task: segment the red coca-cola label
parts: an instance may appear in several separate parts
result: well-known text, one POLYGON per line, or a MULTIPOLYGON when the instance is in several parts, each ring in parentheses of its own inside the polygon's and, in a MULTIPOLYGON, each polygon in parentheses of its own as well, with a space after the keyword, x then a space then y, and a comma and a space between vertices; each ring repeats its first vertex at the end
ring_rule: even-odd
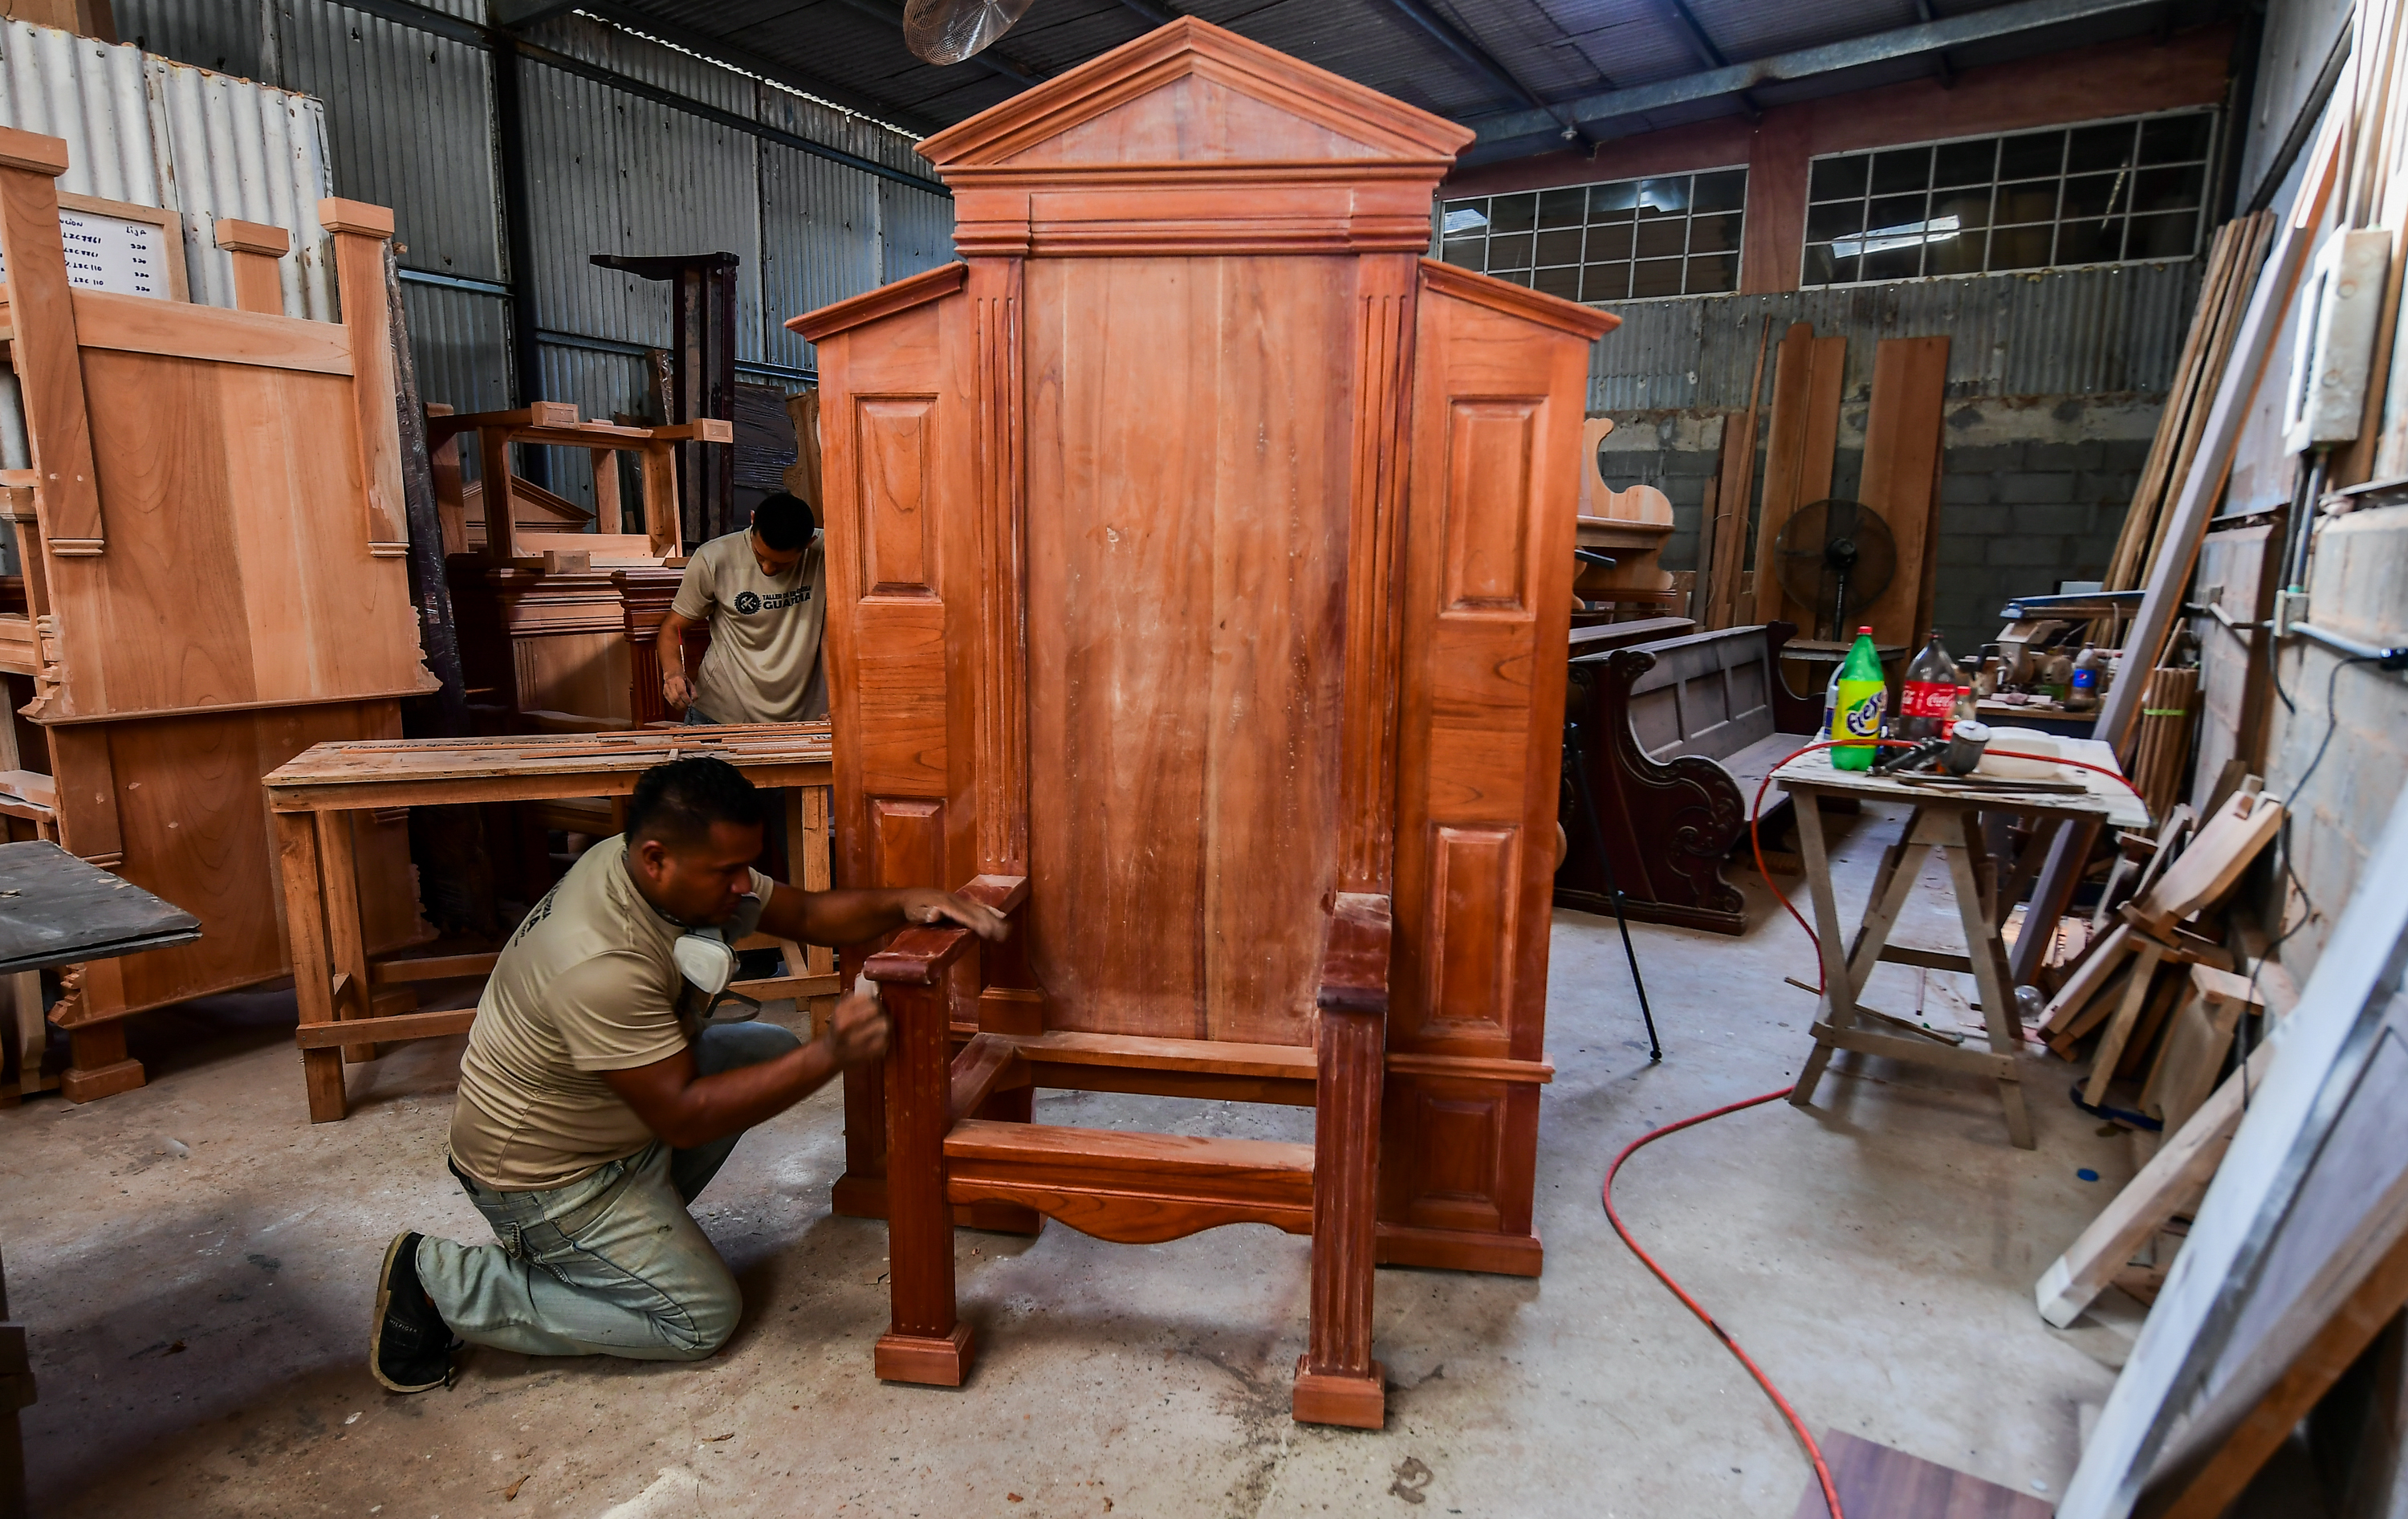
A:
POLYGON ((1954 684, 1932 681, 1908 681, 1904 684, 1901 705, 1901 715, 1909 717, 1926 717, 1945 720, 1952 714, 1958 690, 1954 684))
POLYGON ((1904 682, 1901 699, 1901 716, 1905 718, 1927 718, 1933 721, 1937 737, 1947 738, 1953 730, 1953 717, 1958 688, 1952 683, 1911 681, 1904 682))

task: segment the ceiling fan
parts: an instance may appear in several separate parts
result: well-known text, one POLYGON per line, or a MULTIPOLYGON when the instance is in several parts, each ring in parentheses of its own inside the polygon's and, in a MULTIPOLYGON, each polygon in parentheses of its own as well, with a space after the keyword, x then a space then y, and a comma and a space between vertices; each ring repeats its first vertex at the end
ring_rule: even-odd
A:
POLYGON ((903 27, 907 46, 913 54, 927 63, 943 65, 961 63, 995 42, 1030 9, 1035 0, 909 0, 904 11, 903 27))

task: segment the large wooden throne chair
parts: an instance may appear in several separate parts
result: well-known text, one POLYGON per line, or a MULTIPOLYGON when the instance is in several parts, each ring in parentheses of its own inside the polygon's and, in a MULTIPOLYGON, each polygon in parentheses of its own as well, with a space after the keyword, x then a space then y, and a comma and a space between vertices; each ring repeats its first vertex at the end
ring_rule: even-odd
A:
POLYGON ((866 962, 897 1024, 881 1093, 853 1091, 853 1125, 882 1098, 885 1154, 856 1142, 845 1187, 882 1184, 890 1231, 893 1324, 875 1350, 881 1378, 958 1385, 973 1354, 954 1297, 953 1225, 1042 1214, 1105 1240, 1148 1243, 1244 1222, 1312 1236, 1310 1329, 1293 1399, 1298 1420, 1378 1427, 1385 1404, 1369 1339, 1376 1262, 1536 1275, 1532 1203, 1562 700, 1583 396, 1590 345, 1614 318, 1425 258, 1433 191, 1469 131, 1195 20, 1182 19, 922 143, 956 196, 958 262, 791 322, 819 347, 827 511, 838 883, 966 887, 1010 912, 1013 937, 985 948, 956 929, 906 929, 866 962), (1310 1146, 1034 1125, 1032 1086, 1310 1105, 1310 1146))

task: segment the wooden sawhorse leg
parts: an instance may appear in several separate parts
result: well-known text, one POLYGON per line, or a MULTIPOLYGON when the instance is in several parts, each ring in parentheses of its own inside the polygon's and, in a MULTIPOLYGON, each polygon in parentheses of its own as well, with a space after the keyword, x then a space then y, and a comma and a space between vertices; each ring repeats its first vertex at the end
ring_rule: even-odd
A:
POLYGON ((1974 831, 1973 812, 1964 808, 1920 808, 1912 815, 1899 844, 1884 858, 1860 931, 1846 955, 1840 949, 1842 931, 1820 816, 1812 793, 1800 792, 1796 811, 1821 946, 1826 990, 1813 1030, 1814 1048, 1789 1096, 1794 1105, 1807 1107, 1834 1051, 1847 1049, 1986 1076, 1995 1081, 2013 1144, 2032 1149, 2034 1141, 2019 1080, 2020 1032, 2007 982, 2004 953, 1983 879, 1988 862, 1974 831), (1857 1000, 1930 852, 1936 849, 1946 858, 1989 1039, 1988 1051, 1963 1050, 1908 1029, 1910 1039, 1880 1031, 1873 1024, 1899 1022, 1863 1010, 1857 1000))

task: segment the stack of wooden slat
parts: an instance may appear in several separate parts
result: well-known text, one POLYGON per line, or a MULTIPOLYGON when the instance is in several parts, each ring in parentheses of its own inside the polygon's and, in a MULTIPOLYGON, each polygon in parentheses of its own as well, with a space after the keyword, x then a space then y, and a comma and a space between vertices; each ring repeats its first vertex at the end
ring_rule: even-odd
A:
POLYGON ((2224 224, 2214 237, 2198 307, 2178 362, 2174 380, 2104 582, 2108 591, 2140 588, 2163 542, 2172 520, 2167 511, 2189 473, 2249 296, 2272 240, 2276 220, 2272 212, 2256 212, 2224 224))
POLYGON ((2168 817, 2190 758, 2200 672, 2197 667, 2160 666, 2151 672, 2134 733, 2133 762, 2128 771, 2132 783, 2143 798, 2153 818, 2168 817))
POLYGON ((2119 863, 2093 924, 2114 926, 2094 938, 2071 966, 2043 1015, 2039 1036, 2056 1054, 2075 1060, 2084 1039, 2098 1034, 2083 1100, 2100 1107, 2118 1075, 2142 1080, 2141 1110, 2174 1126, 2208 1095, 2229 1047, 2241 1007, 2255 999, 2244 978, 2234 985, 2235 956, 2225 947, 2217 913, 2249 866, 2272 840, 2285 813, 2281 799, 2264 794, 2252 779, 2194 833, 2188 808, 2173 808, 2154 841, 2135 838, 2127 857, 2148 856, 2133 874, 2119 863), (2117 902, 2128 878, 2129 897, 2117 902))

